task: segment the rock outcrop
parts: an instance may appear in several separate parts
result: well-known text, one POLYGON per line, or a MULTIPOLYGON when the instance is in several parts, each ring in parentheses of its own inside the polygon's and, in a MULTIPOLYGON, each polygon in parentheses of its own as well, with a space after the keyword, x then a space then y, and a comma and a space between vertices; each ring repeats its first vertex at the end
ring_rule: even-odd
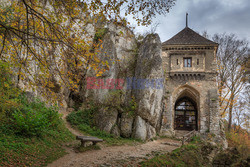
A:
POLYGON ((163 84, 163 76, 161 46, 161 42, 159 36, 156 34, 149 34, 143 41, 139 49, 139 53, 138 55, 135 73, 136 85, 137 86, 134 92, 138 106, 137 114, 138 116, 135 122, 134 132, 133 136, 137 138, 147 139, 156 136, 156 130, 160 125, 161 115, 162 110, 163 84))
POLYGON ((103 39, 102 48, 98 56, 103 61, 108 61, 109 66, 109 70, 105 71, 101 77, 95 77, 95 73, 90 69, 87 74, 87 80, 91 78, 94 83, 101 83, 102 86, 81 90, 81 94, 84 95, 86 100, 90 100, 90 99, 101 106, 95 115, 95 125, 99 128, 107 132, 124 137, 132 137, 144 140, 155 137, 157 131, 159 130, 162 110, 161 109, 163 93, 163 76, 161 52, 161 44, 159 36, 156 34, 152 34, 147 36, 138 49, 138 47, 134 35, 128 28, 110 23, 107 27, 103 39), (109 82, 113 82, 113 85, 110 87, 109 82))
POLYGON ((88 71, 87 78, 92 77, 96 83, 100 81, 103 82, 103 87, 87 89, 88 90, 83 89, 81 94, 84 94, 86 100, 91 100, 103 107, 98 111, 95 118, 96 126, 101 129, 109 133, 116 135, 120 135, 124 137, 131 137, 133 126, 134 118, 124 110, 131 99, 132 94, 132 90, 127 90, 126 79, 128 77, 133 77, 134 73, 134 68, 130 68, 134 66, 136 59, 136 52, 135 50, 137 46, 135 38, 132 32, 128 28, 110 23, 106 29, 106 32, 103 37, 102 49, 100 50, 99 57, 102 61, 108 61, 109 66, 109 70, 105 71, 101 77, 95 77, 95 73, 91 69, 88 71), (102 111, 104 107, 106 111, 102 111))

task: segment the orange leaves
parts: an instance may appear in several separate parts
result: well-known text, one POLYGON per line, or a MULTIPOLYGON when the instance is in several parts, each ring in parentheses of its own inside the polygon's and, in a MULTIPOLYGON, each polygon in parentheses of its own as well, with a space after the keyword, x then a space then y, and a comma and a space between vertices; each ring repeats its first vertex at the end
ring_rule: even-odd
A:
MULTIPOLYGON (((58 95, 55 90, 57 84, 63 85, 72 90, 77 91, 79 82, 87 71, 91 68, 95 71, 97 76, 101 76, 107 70, 109 70, 109 63, 113 63, 111 60, 103 61, 97 56, 101 53, 103 39, 101 38, 106 33, 106 29, 102 29, 97 38, 93 41, 94 33, 98 34, 95 30, 94 26, 103 25, 103 22, 108 22, 112 20, 117 24, 129 25, 129 23, 121 15, 121 10, 123 7, 126 11, 126 15, 133 14, 139 24, 147 25, 151 22, 151 18, 156 13, 162 13, 171 6, 173 0, 161 1, 155 6, 152 4, 156 2, 140 0, 135 2, 124 0, 119 1, 107 0, 107 3, 104 3, 100 0, 78 1, 74 0, 66 0, 62 1, 52 0, 48 0, 45 4, 38 0, 29 1, 25 0, 23 1, 11 1, 9 6, 0 7, 0 44, 3 43, 0 47, 0 57, 12 65, 19 77, 20 81, 30 86, 31 90, 36 86, 45 88, 41 93, 47 97, 50 96, 54 98, 58 95), (144 13, 146 15, 139 19, 140 13, 144 13), (52 77, 57 78, 55 83, 51 81, 52 77), (154 13, 148 9, 157 9, 154 13)), ((119 33, 123 36, 123 31, 119 33)))
POLYGON ((250 143, 249 140, 250 138, 249 133, 245 130, 238 126, 234 126, 234 130, 233 128, 230 132, 227 133, 227 138, 229 146, 230 147, 237 147, 239 148, 241 147, 245 148, 244 147, 248 149, 249 151, 250 147, 250 143))

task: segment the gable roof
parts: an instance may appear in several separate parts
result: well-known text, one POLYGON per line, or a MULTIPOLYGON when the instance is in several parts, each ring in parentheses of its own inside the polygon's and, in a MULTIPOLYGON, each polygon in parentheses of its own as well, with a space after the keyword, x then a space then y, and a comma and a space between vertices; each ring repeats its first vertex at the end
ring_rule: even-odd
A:
POLYGON ((168 40, 162 43, 164 44, 161 44, 165 46, 168 45, 218 45, 218 44, 200 35, 188 27, 185 27, 184 29, 168 40))

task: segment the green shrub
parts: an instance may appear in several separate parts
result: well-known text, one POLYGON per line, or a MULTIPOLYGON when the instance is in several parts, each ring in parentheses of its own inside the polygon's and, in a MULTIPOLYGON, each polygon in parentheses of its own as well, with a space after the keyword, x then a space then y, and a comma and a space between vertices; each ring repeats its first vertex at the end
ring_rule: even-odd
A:
POLYGON ((56 108, 54 107, 46 107, 45 103, 40 101, 41 100, 35 99, 33 102, 29 103, 25 96, 21 96, 20 99, 21 97, 22 106, 18 109, 17 109, 13 112, 11 120, 12 120, 12 126, 14 130, 15 133, 18 134, 25 136, 40 136, 48 130, 52 128, 57 128, 57 126, 61 123, 61 119, 56 108))
POLYGON ((143 166, 159 166, 188 167, 195 166, 199 167, 203 167, 208 165, 208 161, 207 157, 211 152, 213 150, 208 151, 204 153, 204 149, 207 149, 207 147, 211 147, 210 146, 204 143, 199 143, 195 144, 192 144, 184 145, 181 147, 176 149, 170 153, 156 156, 155 157, 151 159, 140 163, 142 167, 143 166))
POLYGON ((189 143, 194 144, 201 143, 202 141, 200 137, 201 136, 194 136, 191 138, 191 142, 189 143))
POLYGON ((71 125, 75 126, 82 131, 88 134, 93 136, 104 137, 114 137, 114 136, 94 127, 94 122, 93 118, 94 112, 97 112, 97 107, 94 107, 92 104, 91 107, 87 109, 80 111, 82 110, 76 111, 78 112, 73 112, 68 115, 66 119, 71 123, 71 125))
POLYGON ((18 97, 20 102, 19 107, 14 109, 11 115, 6 115, 6 122, 0 122, 0 166, 44 166, 48 163, 60 157, 65 154, 64 150, 61 146, 62 143, 73 139, 73 135, 66 128, 61 119, 56 108, 54 107, 48 107, 42 102, 38 100, 34 100, 33 102, 29 103, 25 97, 25 95, 18 97))
POLYGON ((102 41, 102 40, 104 36, 108 31, 108 29, 106 28, 99 28, 95 30, 97 31, 96 32, 94 37, 94 41, 97 43, 101 41, 102 41))
POLYGON ((11 115, 11 111, 19 106, 20 102, 18 98, 20 92, 21 91, 14 87, 14 85, 11 80, 11 71, 10 67, 7 63, 0 60, 0 117, 1 121, 6 121, 6 114, 9 115, 11 115))
POLYGON ((73 125, 77 125, 84 124, 91 126, 93 125, 93 115, 95 111, 95 107, 91 107, 91 108, 83 110, 84 111, 78 110, 80 111, 70 113, 67 117, 66 119, 73 125))
POLYGON ((126 139, 119 137, 117 137, 113 135, 99 129, 95 127, 94 126, 93 121, 94 123, 93 116, 94 112, 97 112, 97 109, 98 107, 91 105, 91 107, 82 111, 72 112, 67 116, 67 121, 71 123, 70 124, 76 127, 82 132, 86 135, 89 135, 101 138, 102 139, 104 139, 105 143, 109 145, 116 145, 131 144, 135 144, 143 141, 132 139, 126 139))
POLYGON ((44 132, 50 128, 56 128, 60 122, 60 117, 57 108, 53 107, 46 107, 45 103, 41 102, 40 100, 36 99, 31 102, 28 101, 24 93, 22 95, 20 90, 14 86, 11 77, 11 68, 7 63, 0 60, 0 120, 1 118, 0 126, 0 130, 2 133, 9 134, 11 133, 20 134, 24 136, 41 136, 43 132, 44 132))
POLYGON ((18 110, 13 113, 13 128, 15 129, 15 133, 20 134, 26 136, 41 136, 42 132, 48 128, 49 124, 48 119, 47 121, 46 116, 41 113, 30 110, 27 110, 25 113, 19 110, 18 110))
POLYGON ((0 133, 0 166, 46 166, 47 163, 51 162, 60 157, 66 154, 65 150, 61 147, 62 143, 72 141, 75 137, 65 128, 64 124, 60 124, 56 129, 50 129, 44 134, 42 138, 38 137, 29 137, 17 135, 13 134, 15 133, 10 134, 0 133))
POLYGON ((129 100, 129 104, 125 109, 125 110, 128 114, 130 117, 134 117, 137 109, 137 104, 134 96, 132 96, 130 102, 129 100))
POLYGON ((125 91, 119 90, 114 90, 110 92, 106 95, 104 102, 104 105, 108 107, 117 108, 115 109, 121 110, 122 106, 123 102, 124 104, 123 99, 124 99, 123 97, 125 93, 123 92, 125 91))
POLYGON ((66 154, 61 145, 64 142, 71 141, 74 137, 65 126, 58 113, 58 109, 54 107, 46 107, 46 104, 36 99, 31 102, 28 101, 25 94, 21 95, 21 91, 12 83, 10 70, 11 70, 8 64, 0 60, 0 151, 0 166, 46 166, 46 164, 66 154))

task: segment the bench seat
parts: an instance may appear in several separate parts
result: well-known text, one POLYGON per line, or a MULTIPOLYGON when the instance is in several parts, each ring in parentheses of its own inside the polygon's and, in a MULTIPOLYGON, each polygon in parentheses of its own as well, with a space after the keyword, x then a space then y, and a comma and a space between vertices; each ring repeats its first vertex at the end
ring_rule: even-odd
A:
POLYGON ((76 136, 76 139, 81 141, 81 146, 85 147, 85 142, 88 142, 89 141, 93 143, 93 145, 96 145, 97 142, 103 142, 103 139, 100 139, 96 137, 88 136, 76 136))

